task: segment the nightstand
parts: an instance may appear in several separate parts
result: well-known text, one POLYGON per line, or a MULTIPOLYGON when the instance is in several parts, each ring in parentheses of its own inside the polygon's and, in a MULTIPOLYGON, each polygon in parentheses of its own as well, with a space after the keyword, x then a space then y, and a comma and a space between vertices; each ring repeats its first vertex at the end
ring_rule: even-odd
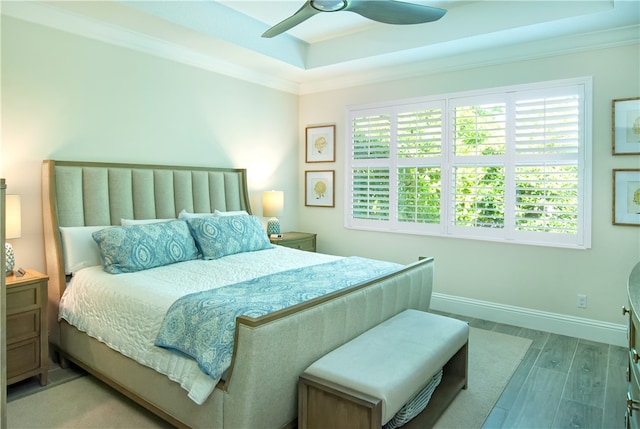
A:
POLYGON ((316 234, 299 232, 286 232, 282 234, 282 238, 274 239, 270 239, 271 243, 278 245, 292 248, 306 251, 315 252, 316 250, 316 234))
POLYGON ((7 384, 11 384, 33 376, 37 375, 42 386, 47 385, 48 365, 48 333, 47 326, 48 276, 28 268, 22 277, 18 277, 14 274, 6 277, 6 306, 7 328, 6 337, 7 349, 6 353, 7 365, 7 384))

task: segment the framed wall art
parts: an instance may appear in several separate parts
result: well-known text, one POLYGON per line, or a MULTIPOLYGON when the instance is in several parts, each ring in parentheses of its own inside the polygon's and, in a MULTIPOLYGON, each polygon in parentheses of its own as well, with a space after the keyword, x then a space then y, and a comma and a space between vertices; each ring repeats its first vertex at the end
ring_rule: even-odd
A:
POLYGON ((640 226, 640 169, 613 169, 613 225, 631 225, 640 226))
POLYGON ((335 162, 335 125, 326 125, 324 126, 312 126, 306 127, 306 163, 323 162, 335 162))
POLYGON ((335 170, 326 170, 324 171, 305 171, 305 206, 314 207, 335 207, 334 184, 335 170))
POLYGON ((640 97, 635 98, 617 99, 612 100, 612 149, 613 155, 636 155, 640 154, 640 97))

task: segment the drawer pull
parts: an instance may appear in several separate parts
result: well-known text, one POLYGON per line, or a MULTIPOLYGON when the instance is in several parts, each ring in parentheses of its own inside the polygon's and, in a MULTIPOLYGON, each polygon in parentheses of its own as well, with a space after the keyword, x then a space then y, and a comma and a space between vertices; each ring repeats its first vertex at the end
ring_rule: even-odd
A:
POLYGON ((631 350, 632 352, 632 359, 635 364, 637 364, 640 359, 640 357, 636 349, 635 348, 631 350))
POLYGON ((622 306, 622 314, 623 316, 630 312, 631 311, 624 306, 622 306))
POLYGON ((639 402, 631 398, 631 394, 627 391, 627 407, 629 415, 629 416, 633 416, 633 411, 639 411, 640 409, 637 405, 639 402))

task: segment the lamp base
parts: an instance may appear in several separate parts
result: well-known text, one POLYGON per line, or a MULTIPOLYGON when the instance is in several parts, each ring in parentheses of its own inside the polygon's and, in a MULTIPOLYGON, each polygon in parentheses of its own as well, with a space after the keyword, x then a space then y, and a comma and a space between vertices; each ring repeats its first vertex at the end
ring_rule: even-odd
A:
POLYGON ((267 234, 269 235, 276 234, 280 234, 281 230, 280 229, 280 224, 278 219, 274 217, 270 218, 267 224, 267 234))
POLYGON ((6 274, 8 275, 12 274, 13 270, 15 266, 15 257, 13 248, 10 243, 5 243, 5 258, 6 274))

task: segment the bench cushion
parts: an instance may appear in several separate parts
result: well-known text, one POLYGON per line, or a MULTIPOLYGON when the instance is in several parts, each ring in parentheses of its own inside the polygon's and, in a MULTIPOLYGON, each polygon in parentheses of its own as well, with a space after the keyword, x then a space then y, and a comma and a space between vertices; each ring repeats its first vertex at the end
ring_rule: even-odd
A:
POLYGON ((469 328, 466 322, 417 310, 406 310, 371 329, 319 359, 304 372, 382 400, 382 424, 387 423, 407 401, 423 388, 426 384, 468 340, 469 328))

